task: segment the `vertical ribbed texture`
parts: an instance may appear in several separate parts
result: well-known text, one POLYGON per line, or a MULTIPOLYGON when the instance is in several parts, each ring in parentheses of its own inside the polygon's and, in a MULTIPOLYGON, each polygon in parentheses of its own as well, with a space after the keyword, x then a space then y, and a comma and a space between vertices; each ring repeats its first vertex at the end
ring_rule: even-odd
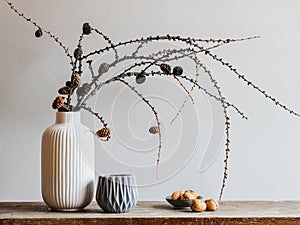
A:
POLYGON ((135 206, 137 202, 137 188, 135 178, 133 175, 111 175, 109 176, 99 176, 98 184, 97 188, 96 199, 98 204, 105 212, 114 213, 122 213, 127 212, 135 206))
POLYGON ((94 181, 94 140, 93 135, 86 126, 82 125, 80 121, 80 112, 57 112, 56 117, 56 123, 45 130, 42 139, 42 159, 41 166, 42 172, 41 176, 42 184, 42 196, 45 202, 51 209, 56 210, 70 211, 83 209, 85 207, 90 203, 93 197, 94 181))

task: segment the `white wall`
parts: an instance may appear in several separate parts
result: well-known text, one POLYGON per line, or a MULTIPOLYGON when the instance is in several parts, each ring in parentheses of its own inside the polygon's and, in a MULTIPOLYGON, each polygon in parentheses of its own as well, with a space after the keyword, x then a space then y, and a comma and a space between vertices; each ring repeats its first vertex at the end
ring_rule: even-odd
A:
MULTIPOLYGON (((136 0, 120 1, 78 1, 14 0, 15 5, 58 36, 71 50, 75 47, 82 23, 87 21, 107 34, 116 42, 153 34, 175 34, 206 38, 234 38, 260 35, 261 39, 229 45, 214 51, 234 64, 243 74, 287 105, 300 112, 299 98, 300 94, 299 57, 300 43, 300 2, 296 0, 258 1, 234 0, 140 1, 136 0)), ((177 85, 174 81, 166 80, 157 81, 152 79, 139 88, 159 107, 164 128, 164 137, 160 180, 155 179, 155 164, 156 151, 153 147, 157 138, 148 135, 147 129, 153 121, 151 113, 130 91, 117 84, 103 90, 97 101, 90 102, 107 118, 113 131, 113 137, 109 143, 97 143, 96 170, 98 174, 105 173, 128 172, 136 174, 140 187, 140 199, 152 199, 161 200, 174 190, 193 188, 206 197, 217 197, 221 184, 224 154, 222 118, 217 104, 207 98, 199 91, 195 96, 196 105, 188 104, 181 117, 172 127, 168 124, 175 111, 174 106, 179 107, 186 94, 177 90, 177 85), (213 161, 210 167, 200 170, 201 160, 206 152, 209 157, 202 161, 204 167, 213 161), (150 148, 148 154, 142 151, 150 148)), ((47 37, 37 40, 34 36, 35 29, 12 12, 2 0, 0 6, 0 70, 0 201, 41 200, 40 191, 40 141, 43 130, 54 122, 55 113, 50 107, 57 90, 69 77, 69 64, 62 51, 47 37)), ((222 86, 225 95, 249 116, 249 121, 244 121, 231 110, 231 148, 228 183, 223 199, 300 199, 299 163, 300 153, 300 142, 299 135, 300 119, 282 110, 240 81, 226 69, 217 63, 208 65, 222 86)), ((87 114, 83 114, 83 121, 94 127, 94 121, 87 114)))

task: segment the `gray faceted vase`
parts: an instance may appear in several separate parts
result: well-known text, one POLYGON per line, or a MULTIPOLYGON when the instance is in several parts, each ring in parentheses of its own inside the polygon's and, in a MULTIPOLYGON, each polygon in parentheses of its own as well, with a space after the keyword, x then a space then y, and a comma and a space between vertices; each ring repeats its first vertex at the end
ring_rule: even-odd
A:
POLYGON ((123 174, 118 174, 120 175, 115 175, 99 176, 97 189, 96 196, 96 200, 98 204, 103 210, 104 212, 113 213, 123 213, 127 212, 136 206, 138 193, 137 192, 137 187, 135 178, 133 175, 123 174))

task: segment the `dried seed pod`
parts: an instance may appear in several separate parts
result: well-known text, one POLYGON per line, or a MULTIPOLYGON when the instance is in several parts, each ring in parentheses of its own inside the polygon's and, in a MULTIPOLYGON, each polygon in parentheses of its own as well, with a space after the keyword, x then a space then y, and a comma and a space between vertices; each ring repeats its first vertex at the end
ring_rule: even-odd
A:
POLYGON ((42 37, 43 33, 42 29, 40 27, 37 31, 36 29, 35 36, 35 37, 39 38, 42 37))
POLYGON ((80 86, 81 82, 81 78, 80 74, 75 72, 75 73, 72 74, 71 79, 71 80, 73 87, 75 86, 76 87, 80 86))
POLYGON ((109 64, 107 63, 103 63, 99 66, 98 73, 100 75, 101 75, 105 73, 109 70, 109 64))
POLYGON ((149 132, 152 134, 155 134, 159 133, 159 129, 160 130, 158 126, 153 126, 149 128, 149 132))
POLYGON ((194 212, 201 212, 206 210, 206 203, 204 201, 197 199, 193 199, 195 200, 192 200, 190 207, 194 212))
POLYGON ((90 25, 89 26, 89 22, 88 24, 87 22, 83 24, 82 29, 82 33, 86 35, 89 35, 90 34, 92 29, 90 25))
POLYGON ((183 193, 182 191, 176 191, 172 193, 171 197, 173 200, 177 200, 180 199, 183 193))
POLYGON ((219 205, 217 200, 213 199, 209 199, 205 201, 206 205, 206 210, 213 211, 217 210, 217 209, 219 205))
POLYGON ((65 87, 60 88, 58 91, 59 94, 66 95, 70 94, 71 90, 71 88, 67 86, 63 86, 65 87))
POLYGON ((137 75, 136 78, 136 82, 137 84, 141 84, 145 82, 146 78, 147 77, 143 74, 141 73, 137 75))
POLYGON ((80 59, 81 55, 82 57, 83 51, 81 47, 79 47, 75 49, 74 54, 75 59, 78 59, 76 60, 80 59))
POLYGON ((59 109, 64 106, 64 101, 65 97, 61 96, 57 96, 59 97, 56 97, 52 104, 52 108, 55 109, 59 109))
POLYGON ((161 63, 160 68, 163 72, 167 74, 171 74, 172 72, 171 71, 171 67, 167 64, 162 64, 161 63))
POLYGON ((106 127, 105 127, 101 129, 96 132, 96 134, 97 136, 103 138, 101 137, 106 137, 110 136, 110 129, 106 127))
POLYGON ((173 69, 173 73, 174 75, 178 75, 179 76, 183 74, 183 68, 179 66, 175 66, 173 69))

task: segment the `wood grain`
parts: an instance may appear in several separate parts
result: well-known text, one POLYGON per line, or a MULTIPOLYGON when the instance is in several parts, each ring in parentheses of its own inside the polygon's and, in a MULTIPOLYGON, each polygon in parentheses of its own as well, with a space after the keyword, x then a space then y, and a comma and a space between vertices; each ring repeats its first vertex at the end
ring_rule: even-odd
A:
POLYGON ((213 212, 205 212, 197 213, 193 212, 189 209, 174 210, 167 202, 155 202, 146 201, 142 202, 138 202, 137 206, 129 213, 119 214, 107 214, 102 211, 94 201, 86 210, 79 212, 53 212, 48 210, 47 206, 40 202, 28 202, 0 203, 0 225, 15 224, 35 225, 48 224, 56 224, 60 225, 73 224, 98 224, 111 225, 115 224, 130 225, 134 224, 145 225, 157 225, 161 224, 168 225, 190 225, 194 224, 209 225, 242 225, 246 224, 259 225, 300 225, 300 201, 228 201, 220 202, 220 206, 218 210, 213 212))

